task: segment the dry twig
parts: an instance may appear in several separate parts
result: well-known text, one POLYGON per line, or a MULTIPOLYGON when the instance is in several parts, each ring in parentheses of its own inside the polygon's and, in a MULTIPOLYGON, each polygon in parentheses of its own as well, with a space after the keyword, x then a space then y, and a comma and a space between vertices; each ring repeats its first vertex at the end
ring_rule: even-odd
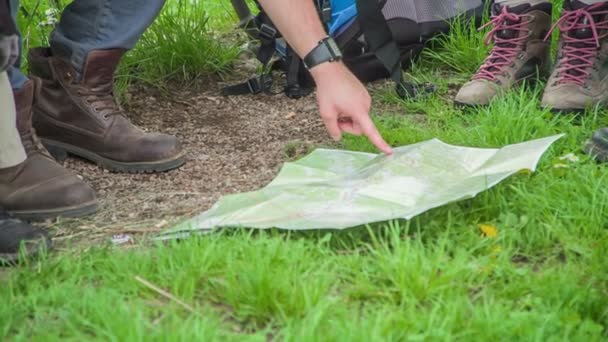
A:
POLYGON ((181 300, 170 293, 162 289, 148 281, 139 276, 135 276, 135 280, 136 280, 145 286, 162 296, 176 303, 188 311, 193 314, 199 314, 193 307, 186 303, 181 300))

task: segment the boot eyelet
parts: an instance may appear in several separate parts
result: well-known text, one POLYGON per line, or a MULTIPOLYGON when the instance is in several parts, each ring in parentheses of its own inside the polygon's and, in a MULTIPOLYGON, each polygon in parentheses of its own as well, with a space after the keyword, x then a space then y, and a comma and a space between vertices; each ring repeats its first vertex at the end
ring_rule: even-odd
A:
POLYGON ((108 120, 110 118, 108 116, 104 114, 103 116, 102 114, 102 118, 105 120, 108 120))

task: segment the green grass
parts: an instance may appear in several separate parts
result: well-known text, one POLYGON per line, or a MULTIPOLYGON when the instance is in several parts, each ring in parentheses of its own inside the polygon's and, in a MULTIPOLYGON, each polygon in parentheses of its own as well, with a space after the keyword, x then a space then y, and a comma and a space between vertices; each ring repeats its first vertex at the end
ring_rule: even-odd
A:
POLYGON ((137 80, 143 81, 148 85, 165 87, 169 81, 179 81, 184 86, 192 83, 204 76, 211 74, 223 74, 229 70, 232 62, 236 59, 240 51, 236 44, 226 38, 226 32, 214 29, 210 24, 218 21, 218 14, 229 13, 226 9, 215 4, 211 1, 202 1, 190 2, 177 0, 168 3, 160 15, 138 43, 137 47, 123 60, 121 73, 128 81, 137 80))
MULTIPOLYGON (((226 1, 202 0, 191 1, 185 0, 168 0, 159 16, 143 36, 135 48, 123 58, 117 74, 117 91, 121 96, 129 86, 136 82, 164 90, 167 90, 169 84, 183 86, 190 85, 204 76, 224 74, 230 70, 231 64, 237 57, 240 51, 236 37, 228 30, 236 25, 236 15, 229 11, 230 4, 226 1)), ((46 21, 45 11, 52 7, 59 11, 70 2, 55 0, 22 0, 18 23, 24 38, 24 47, 25 51, 32 47, 48 45, 48 38, 53 26, 39 24, 46 21)), ((28 62, 24 59, 25 70, 28 62)))
MULTIPOLYGON (((580 148, 596 128, 608 125, 607 111, 591 111, 578 123, 568 116, 557 117, 537 106, 543 86, 518 88, 483 110, 458 111, 449 103, 448 88, 467 80, 467 72, 484 57, 482 53, 446 55, 453 46, 478 46, 480 34, 462 28, 435 58, 417 64, 411 71, 411 78, 437 82, 438 94, 406 103, 381 90, 373 95, 376 102, 392 109, 375 113, 380 130, 391 144, 398 146, 436 137, 450 143, 482 147, 494 147, 558 133, 567 133, 543 158, 536 174, 519 174, 474 199, 448 205, 407 221, 399 221, 341 232, 291 233, 234 231, 164 245, 142 246, 128 251, 110 247, 63 251, 6 272, 0 282, 0 336, 8 340, 229 340, 360 341, 393 340, 429 341, 444 340, 481 341, 600 341, 608 339, 608 169, 585 156, 580 148), (186 308, 136 280, 136 275, 165 290, 193 308, 186 308), (497 238, 482 237, 478 224, 492 224, 498 228, 497 238), (574 153, 581 159, 558 169, 560 155, 574 153), (424 114, 424 120, 414 117, 411 113, 424 114), (442 64, 450 59, 456 67, 442 64)), ((372 146, 363 138, 346 137, 344 148, 372 152, 372 146)))

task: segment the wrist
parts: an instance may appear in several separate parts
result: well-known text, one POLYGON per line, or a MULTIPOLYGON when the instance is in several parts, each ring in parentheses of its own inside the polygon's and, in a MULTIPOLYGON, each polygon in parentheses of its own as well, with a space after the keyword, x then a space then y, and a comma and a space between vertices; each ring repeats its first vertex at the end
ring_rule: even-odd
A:
POLYGON ((319 81, 326 78, 331 78, 340 77, 339 75, 343 74, 347 67, 341 62, 325 62, 314 67, 309 70, 315 82, 319 81))

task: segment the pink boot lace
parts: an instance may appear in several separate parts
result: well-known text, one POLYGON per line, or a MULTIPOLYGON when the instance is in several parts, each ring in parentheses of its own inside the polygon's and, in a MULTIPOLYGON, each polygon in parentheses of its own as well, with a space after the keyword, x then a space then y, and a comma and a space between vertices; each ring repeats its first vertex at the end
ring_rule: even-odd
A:
POLYGON ((605 7, 606 3, 600 3, 588 7, 570 11, 565 10, 559 20, 554 24, 546 38, 550 39, 551 34, 558 26, 561 32, 562 46, 562 54, 559 58, 557 65, 558 79, 557 84, 574 84, 583 86, 590 73, 589 69, 593 67, 595 57, 599 49, 601 40, 608 36, 608 31, 599 35, 599 31, 608 29, 608 20, 606 16, 608 13, 608 9, 600 10, 601 7, 605 7), (575 35, 577 30, 590 30, 591 34, 588 38, 577 38, 575 35), (604 16, 603 21, 595 22, 594 16, 604 16))
POLYGON ((505 67, 511 64, 521 51, 528 37, 527 35, 521 35, 520 32, 528 32, 528 25, 531 20, 531 16, 527 15, 521 15, 508 12, 507 6, 503 6, 500 14, 492 16, 491 20, 480 28, 480 30, 493 25, 493 29, 486 35, 484 42, 489 45, 493 41, 495 45, 490 54, 473 77, 474 80, 483 80, 496 81, 498 76, 504 72, 505 67), (514 31, 513 38, 502 38, 497 34, 502 31, 514 31))

